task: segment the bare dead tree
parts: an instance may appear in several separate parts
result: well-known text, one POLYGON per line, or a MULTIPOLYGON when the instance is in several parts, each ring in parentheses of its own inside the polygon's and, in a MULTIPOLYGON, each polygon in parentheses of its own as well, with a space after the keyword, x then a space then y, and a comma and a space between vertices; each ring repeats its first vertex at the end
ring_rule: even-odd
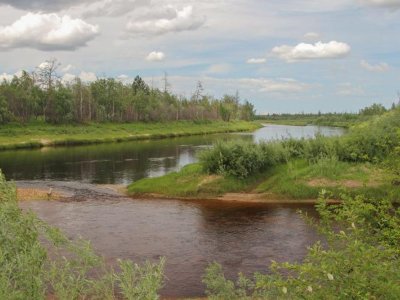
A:
POLYGON ((49 108, 49 106, 52 100, 53 89, 54 89, 56 83, 60 80, 57 74, 57 69, 61 64, 54 58, 47 60, 41 64, 36 68, 36 76, 37 82, 41 87, 47 93, 44 105, 43 106, 43 115, 46 120, 46 114, 49 108))

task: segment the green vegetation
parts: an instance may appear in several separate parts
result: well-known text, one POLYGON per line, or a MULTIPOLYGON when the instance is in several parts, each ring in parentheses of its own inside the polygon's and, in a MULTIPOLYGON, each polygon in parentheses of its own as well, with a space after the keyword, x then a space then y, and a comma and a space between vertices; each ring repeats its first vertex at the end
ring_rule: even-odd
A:
POLYGON ((344 190, 353 196, 360 193, 372 197, 386 197, 394 201, 400 201, 400 191, 399 157, 400 151, 400 109, 395 109, 382 115, 373 117, 370 121, 353 126, 346 135, 341 137, 328 137, 318 136, 314 139, 287 140, 257 144, 240 141, 218 143, 212 148, 201 153, 199 157, 200 165, 189 167, 180 172, 155 179, 146 179, 129 185, 129 193, 158 193, 169 196, 214 197, 229 192, 243 192, 262 193, 264 198, 316 199, 321 188, 329 190, 336 199, 344 190), (184 183, 184 192, 179 184, 173 184, 174 180, 184 183), (163 189, 158 187, 164 182, 169 186, 163 189))
POLYGON ((40 122, 31 123, 26 125, 12 124, 2 125, 0 128, 0 150, 19 148, 35 148, 44 146, 61 145, 71 145, 110 142, 118 142, 132 140, 156 139, 163 138, 228 132, 243 131, 250 131, 260 127, 260 125, 254 122, 240 121, 232 121, 228 122, 220 121, 173 121, 175 122, 155 123, 91 123, 83 125, 66 124, 62 125, 53 125, 40 122))
POLYGON ((198 82, 192 97, 177 96, 169 91, 169 85, 167 76, 164 77, 164 90, 151 87, 142 79, 138 76, 129 84, 113 78, 101 78, 89 83, 77 78, 71 82, 63 82, 57 74, 57 69, 59 65, 56 60, 50 60, 42 64, 32 75, 24 71, 21 76, 14 76, 13 80, 0 82, 0 125, 12 122, 24 124, 39 120, 54 124, 65 123, 115 122, 158 122, 188 120, 194 121, 215 120, 229 121, 238 119, 245 120, 252 120, 255 114, 253 105, 247 101, 241 102, 238 95, 224 95, 220 100, 205 94, 201 82, 198 82))
POLYGON ((159 290, 163 283, 163 272, 165 260, 161 259, 159 263, 146 263, 142 266, 134 264, 130 261, 119 260, 120 273, 115 272, 112 267, 106 265, 104 259, 94 253, 88 242, 81 240, 71 242, 58 230, 41 221, 32 213, 25 213, 18 207, 15 186, 5 181, 4 177, 0 172, 0 295, 0 299, 45 299, 51 295, 60 300, 79 299, 157 299, 159 290))
POLYGON ((178 172, 173 172, 164 176, 155 178, 145 178, 131 184, 128 188, 129 194, 138 196, 140 195, 153 194, 171 197, 182 197, 205 198, 218 196, 228 192, 250 191, 252 188, 257 186, 258 181, 262 178, 263 174, 259 174, 259 176, 253 176, 245 179, 241 179, 230 176, 209 175, 203 171, 201 164, 191 164, 186 166, 178 172))
MULTIPOLYGON (((372 104, 372 105, 361 110, 357 113, 329 113, 307 114, 303 113, 299 114, 279 114, 259 115, 255 118, 266 123, 300 126, 310 125, 331 126, 349 128, 356 124, 370 120, 373 116, 381 115, 388 111, 385 107, 380 104, 372 104)), ((396 105, 392 105, 394 109, 396 105)))
POLYGON ((400 299, 400 210, 393 207, 390 201, 380 200, 372 200, 359 196, 355 198, 344 197, 341 205, 327 205, 325 198, 330 196, 324 193, 317 207, 321 219, 317 221, 305 216, 310 224, 314 224, 325 239, 325 243, 318 242, 309 249, 308 254, 302 263, 281 263, 273 262, 270 268, 270 274, 255 273, 253 278, 247 278, 240 273, 237 282, 226 279, 221 266, 215 262, 207 268, 203 281, 206 285, 209 299, 229 300, 237 299, 400 299))

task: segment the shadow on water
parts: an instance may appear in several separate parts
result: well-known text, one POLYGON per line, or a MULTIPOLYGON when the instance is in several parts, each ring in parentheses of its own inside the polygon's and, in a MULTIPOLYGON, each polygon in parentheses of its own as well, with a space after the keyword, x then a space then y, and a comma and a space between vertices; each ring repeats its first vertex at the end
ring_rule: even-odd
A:
POLYGON ((166 285, 162 291, 162 295, 174 297, 199 296, 204 295, 204 287, 200 281, 208 264, 215 261, 222 264, 229 278, 235 278, 238 272, 249 274, 256 272, 266 272, 271 260, 282 261, 299 261, 304 257, 307 247, 318 239, 314 230, 305 224, 297 212, 299 208, 314 216, 315 212, 312 206, 290 205, 275 205, 228 203, 215 201, 199 202, 188 202, 173 200, 132 200, 120 198, 115 200, 74 202, 26 202, 22 204, 23 208, 35 211, 41 218, 62 229, 69 237, 74 238, 80 235, 91 241, 96 251, 105 257, 111 263, 115 263, 117 258, 127 258, 137 262, 148 260, 156 261, 161 255, 167 258, 166 274, 167 280, 166 285))
POLYGON ((337 135, 342 133, 342 129, 336 128, 309 126, 298 127, 294 126, 269 125, 251 133, 196 136, 161 140, 141 141, 69 147, 45 148, 33 150, 4 151, 0 153, 0 168, 9 180, 59 180, 111 184, 127 184, 142 178, 160 176, 169 172, 175 171, 185 165, 196 161, 196 153, 200 150, 210 146, 218 140, 244 139, 249 140, 271 140, 289 136, 297 138, 304 137, 311 137, 319 132, 326 135, 337 135))

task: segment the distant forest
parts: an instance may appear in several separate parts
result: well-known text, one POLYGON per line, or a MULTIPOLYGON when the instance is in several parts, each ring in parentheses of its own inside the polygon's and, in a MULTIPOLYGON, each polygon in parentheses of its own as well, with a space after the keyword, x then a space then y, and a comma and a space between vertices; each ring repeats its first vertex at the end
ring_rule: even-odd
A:
POLYGON ((139 75, 130 83, 124 83, 114 78, 102 78, 92 82, 84 82, 78 77, 71 82, 63 82, 57 74, 59 63, 55 60, 48 60, 34 72, 30 73, 23 71, 21 76, 15 76, 9 81, 3 80, 0 84, 0 123, 4 124, 11 122, 26 123, 39 120, 49 123, 122 122, 135 122, 139 121, 150 122, 186 120, 219 120, 228 121, 237 119, 246 120, 252 120, 255 115, 254 106, 247 101, 241 103, 238 95, 225 95, 220 100, 204 94, 202 85, 199 81, 193 95, 189 98, 173 94, 170 90, 167 75, 164 79, 164 89, 152 88, 139 75))

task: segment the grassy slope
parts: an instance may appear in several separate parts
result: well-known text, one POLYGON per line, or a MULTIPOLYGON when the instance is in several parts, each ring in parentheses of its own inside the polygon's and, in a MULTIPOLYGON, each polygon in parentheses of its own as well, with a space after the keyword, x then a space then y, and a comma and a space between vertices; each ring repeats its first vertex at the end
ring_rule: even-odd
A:
POLYGON ((247 131, 254 130, 260 127, 259 123, 242 121, 228 122, 217 121, 215 122, 203 122, 179 121, 177 122, 155 123, 94 123, 83 125, 52 125, 40 123, 34 123, 23 126, 19 125, 2 125, 0 128, 0 149, 28 148, 57 145, 67 145, 84 144, 108 142, 117 142, 129 140, 152 139, 182 136, 241 131, 247 131))
POLYGON ((208 175, 203 172, 200 164, 194 164, 184 167, 181 171, 172 173, 161 177, 143 179, 133 183, 129 186, 128 191, 131 195, 158 194, 168 197, 174 197, 211 198, 233 192, 243 192, 262 193, 265 199, 312 199, 317 198, 320 191, 324 189, 332 193, 334 198, 338 198, 341 193, 345 191, 351 194, 365 194, 371 196, 386 196, 396 200, 400 199, 400 187, 391 184, 391 176, 389 172, 374 165, 366 164, 355 164, 333 161, 321 162, 317 164, 309 164, 301 159, 290 163, 277 166, 264 173, 256 175, 244 180, 227 177, 208 175))

